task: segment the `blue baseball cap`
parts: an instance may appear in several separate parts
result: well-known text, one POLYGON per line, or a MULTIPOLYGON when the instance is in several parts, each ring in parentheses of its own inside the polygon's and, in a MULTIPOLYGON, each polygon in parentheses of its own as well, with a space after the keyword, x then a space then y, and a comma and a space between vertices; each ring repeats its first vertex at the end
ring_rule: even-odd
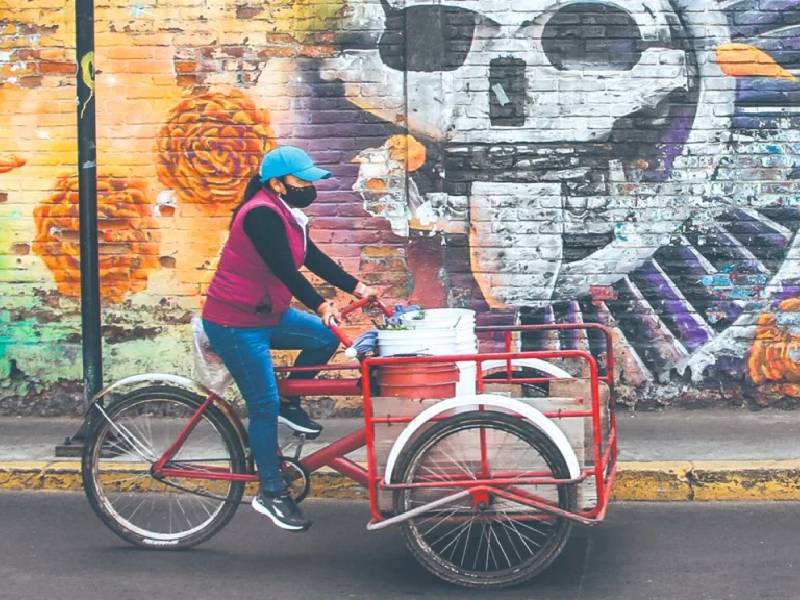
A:
POLYGON ((273 177, 278 178, 288 175, 292 175, 306 181, 315 181, 329 178, 332 173, 317 167, 312 159, 303 149, 292 146, 280 146, 265 154, 261 162, 259 175, 263 184, 273 177))

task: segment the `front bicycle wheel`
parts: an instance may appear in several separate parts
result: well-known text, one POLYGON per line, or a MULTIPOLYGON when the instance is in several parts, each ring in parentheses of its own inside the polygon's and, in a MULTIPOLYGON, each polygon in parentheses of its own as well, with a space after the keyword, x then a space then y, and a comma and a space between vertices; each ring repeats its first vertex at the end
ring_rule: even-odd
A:
MULTIPOLYGON (((181 388, 160 385, 137 389, 106 406, 94 405, 95 423, 85 442, 82 463, 84 490, 94 511, 111 530, 128 542, 143 547, 173 549, 189 547, 207 540, 222 528, 234 515, 244 493, 244 482, 170 477, 156 478, 151 473, 151 466, 177 438, 204 399, 181 388)), ((166 466, 186 470, 212 470, 231 473, 245 473, 247 469, 243 447, 235 428, 216 406, 210 405, 177 453, 166 466)))
MULTIPOLYGON (((563 456, 554 443, 537 428, 517 417, 495 411, 473 411, 439 422, 419 436, 404 455, 398 470, 400 477, 395 483, 414 484, 419 486, 394 492, 394 514, 400 515, 434 502, 441 502, 402 523, 402 530, 407 547, 421 564, 439 578, 461 586, 486 589, 507 587, 529 580, 546 569, 562 551, 571 531, 572 521, 495 494, 485 493, 478 497, 462 494, 470 485, 453 485, 457 481, 468 484, 472 480, 508 480, 548 476, 568 480, 569 471, 563 456), (448 502, 445 498, 460 493, 461 497, 448 502)), ((550 485, 515 483, 491 486, 517 496, 534 496, 566 511, 574 511, 577 503, 575 484, 550 485)))

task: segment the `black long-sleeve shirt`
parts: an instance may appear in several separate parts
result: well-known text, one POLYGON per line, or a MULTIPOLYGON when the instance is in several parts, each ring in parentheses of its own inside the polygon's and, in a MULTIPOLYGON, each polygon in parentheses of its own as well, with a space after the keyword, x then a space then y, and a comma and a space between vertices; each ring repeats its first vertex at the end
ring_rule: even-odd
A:
MULTIPOLYGON (((295 266, 284 224, 278 214, 271 210, 263 207, 259 207, 252 210, 245 216, 243 225, 244 230, 262 258, 270 269, 287 287, 293 295, 312 310, 316 310, 324 301, 311 284, 295 266)), ((321 250, 308 238, 304 265, 312 272, 345 292, 353 293, 359 281, 347 273, 334 261, 321 250)))

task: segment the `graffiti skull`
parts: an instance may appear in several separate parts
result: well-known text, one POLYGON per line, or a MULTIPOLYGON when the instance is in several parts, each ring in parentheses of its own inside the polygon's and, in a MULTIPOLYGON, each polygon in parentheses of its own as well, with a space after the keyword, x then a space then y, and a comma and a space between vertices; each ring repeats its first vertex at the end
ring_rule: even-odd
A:
POLYGON ((447 204, 464 207, 473 273, 490 305, 528 305, 587 292, 589 283, 610 284, 642 264, 690 217, 700 211, 711 218, 717 208, 707 188, 724 144, 733 96, 733 83, 722 78, 713 60, 713 47, 694 47, 691 43, 725 42, 728 34, 711 0, 692 2, 664 0, 569 1, 549 0, 499 1, 451 0, 438 5, 410 0, 400 5, 385 0, 348 5, 342 55, 322 62, 322 78, 342 80, 348 99, 389 122, 397 123, 441 146, 447 204))

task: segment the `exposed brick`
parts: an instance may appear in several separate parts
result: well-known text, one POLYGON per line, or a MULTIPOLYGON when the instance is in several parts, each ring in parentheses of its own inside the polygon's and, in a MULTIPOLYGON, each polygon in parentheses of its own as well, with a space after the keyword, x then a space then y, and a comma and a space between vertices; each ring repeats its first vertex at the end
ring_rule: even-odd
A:
POLYGON ((42 75, 51 74, 62 74, 66 75, 70 74, 74 75, 76 68, 75 63, 64 61, 39 61, 38 66, 39 71, 42 75))
POLYGON ((179 73, 193 73, 197 71, 197 62, 193 60, 177 60, 174 62, 175 70, 179 73))
POLYGON ((236 8, 236 18, 241 19, 247 20, 252 19, 262 13, 264 9, 262 6, 255 6, 237 5, 236 8))

